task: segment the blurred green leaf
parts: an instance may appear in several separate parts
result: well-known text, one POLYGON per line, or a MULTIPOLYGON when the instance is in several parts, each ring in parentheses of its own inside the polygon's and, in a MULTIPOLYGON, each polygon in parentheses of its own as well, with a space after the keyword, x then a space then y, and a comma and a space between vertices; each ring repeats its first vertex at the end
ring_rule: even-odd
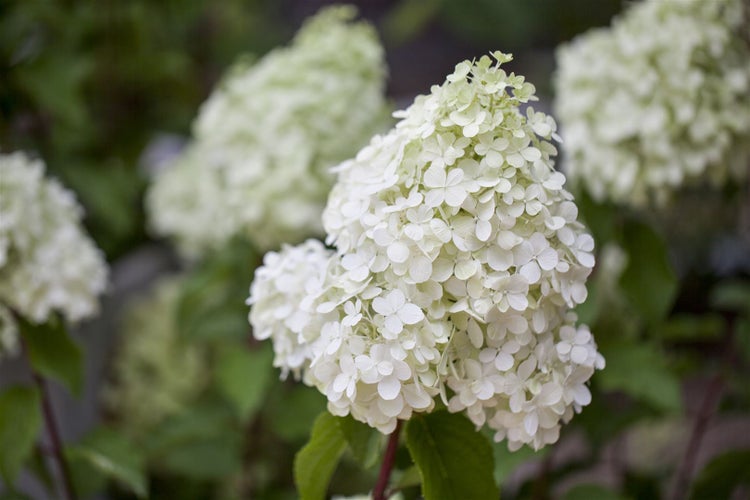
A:
POLYGON ((273 354, 270 344, 265 343, 256 350, 250 350, 242 346, 232 346, 224 350, 220 355, 217 365, 216 377, 220 389, 223 393, 234 406, 241 420, 245 421, 252 417, 263 402, 263 398, 275 373, 272 366, 273 354))
POLYGON ((439 11, 440 5, 440 0, 402 0, 396 4, 387 14, 381 25, 384 39, 389 43, 393 45, 400 45, 411 40, 423 30, 436 16, 439 11))
POLYGON ((243 435, 242 429, 236 425, 232 410, 220 401, 209 400, 190 408, 186 408, 183 412, 167 419, 153 432, 147 443, 148 460, 153 467, 183 476, 198 479, 214 479, 227 477, 238 470, 240 466, 243 435))
POLYGON ((665 356, 657 349, 649 344, 626 344, 622 343, 609 345, 607 349, 602 351, 606 361, 606 368, 596 375, 597 382, 602 389, 609 390, 620 390, 637 399, 645 401, 655 408, 669 412, 678 412, 681 408, 681 400, 679 380, 668 368, 665 356))
POLYGON ((271 391, 272 398, 268 403, 268 409, 265 416, 270 426, 276 434, 286 441, 295 442, 308 438, 313 423, 318 415, 326 409, 327 399, 316 389, 302 385, 284 386, 280 382, 278 388, 271 391), (294 408, 293 412, 289 412, 289 408, 294 408))
POLYGON ((422 492, 426 500, 442 500, 476 498, 499 498, 499 492, 493 477, 494 462, 492 449, 487 437, 476 431, 473 424, 463 415, 440 411, 425 415, 415 415, 406 423, 406 444, 413 459, 420 471, 422 479, 422 492))
POLYGON ((603 248, 606 243, 614 239, 617 226, 618 214, 617 208, 613 204, 596 202, 584 189, 576 195, 576 203, 578 207, 581 218, 592 233, 598 248, 603 248))
POLYGON ((312 430, 310 441, 296 454, 294 462, 294 478, 301 500, 321 500, 325 498, 331 477, 337 466, 340 458, 346 448, 346 441, 336 417, 327 412, 323 412, 316 420, 312 430))
POLYGON ((83 356, 79 347, 70 337, 62 321, 54 318, 46 323, 39 325, 35 325, 23 320, 19 320, 19 327, 27 348, 30 361, 35 370, 44 376, 59 381, 73 394, 80 395, 83 383, 83 356))
POLYGON ((695 500, 713 498, 732 498, 732 493, 741 486, 746 490, 750 487, 750 449, 730 451, 713 459, 701 472, 693 484, 690 498, 695 500))
POLYGON ((582 485, 575 486, 566 492, 563 498, 565 500, 625 500, 629 498, 601 485, 591 484, 584 484, 582 485))
POLYGON ((705 314, 701 315, 691 314, 679 314, 670 318, 656 329, 662 339, 672 341, 715 340, 721 338, 726 325, 723 318, 717 314, 705 314))
POLYGON ((676 296, 678 285, 678 281, 669 261, 668 250, 664 242, 658 234, 647 225, 631 221, 625 225, 622 246, 628 255, 628 263, 620 279, 620 285, 630 302, 647 322, 654 323, 661 321, 669 312, 676 296))
POLYGON ((382 435, 376 430, 364 423, 358 421, 349 415, 345 417, 339 417, 337 420, 342 433, 354 458, 365 468, 370 468, 376 464, 379 456, 381 439, 382 435))
POLYGON ((146 498, 148 490, 144 456, 134 443, 121 434, 111 430, 100 428, 89 435, 79 444, 69 448, 67 452, 71 458, 87 462, 94 469, 104 476, 117 482, 140 498, 146 498))
POLYGON ((257 257, 252 247, 241 239, 231 241, 226 247, 210 256, 193 271, 186 280, 178 307, 178 329, 186 338, 196 340, 225 340, 230 339, 242 341, 248 338, 250 329, 247 319, 248 309, 245 303, 248 286, 257 257))
POLYGON ((750 316, 750 281, 734 280, 718 284, 712 291, 710 298, 712 307, 721 310, 732 311, 744 314, 750 316))
POLYGON ((23 465, 31 455, 42 425, 41 400, 38 392, 34 389, 27 387, 13 386, 0 393, 0 473, 6 485, 13 485, 23 465))
POLYGON ((402 472, 395 483, 393 488, 396 490, 419 486, 421 485, 421 478, 419 468, 415 465, 408 468, 402 472))
POLYGON ((541 450, 535 451, 531 448, 527 446, 522 447, 516 451, 512 452, 508 450, 507 443, 503 441, 499 443, 493 443, 494 469, 494 477, 497 484, 503 485, 508 476, 518 467, 522 464, 535 460, 542 460, 547 454, 550 448, 542 448, 541 450))

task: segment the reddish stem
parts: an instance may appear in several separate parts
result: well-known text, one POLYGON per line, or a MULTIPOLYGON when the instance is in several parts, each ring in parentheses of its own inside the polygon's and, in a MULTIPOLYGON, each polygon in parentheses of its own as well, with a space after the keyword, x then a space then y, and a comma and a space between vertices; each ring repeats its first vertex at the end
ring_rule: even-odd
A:
POLYGON ((36 371, 31 362, 25 342, 21 339, 21 347, 25 357, 29 365, 32 377, 40 392, 42 407, 42 412, 46 430, 50 439, 50 450, 54 458, 58 465, 65 499, 68 500, 77 500, 71 477, 71 473, 63 453, 63 445, 56 421, 45 379, 36 371))
POLYGON ((395 460, 395 457, 398 446, 401 421, 398 420, 395 430, 390 434, 389 439, 381 467, 378 479, 374 490, 373 491, 373 500, 386 500, 387 498, 386 491, 395 460))

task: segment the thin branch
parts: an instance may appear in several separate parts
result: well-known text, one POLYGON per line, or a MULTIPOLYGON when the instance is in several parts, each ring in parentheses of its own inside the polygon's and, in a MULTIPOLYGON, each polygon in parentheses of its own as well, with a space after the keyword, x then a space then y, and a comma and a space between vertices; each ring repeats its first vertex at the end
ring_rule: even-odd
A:
POLYGON ((373 491, 373 500, 386 500, 387 498, 386 491, 395 460, 395 457, 398 446, 401 421, 397 419, 397 424, 395 430, 390 434, 387 446, 376 485, 373 491))
POLYGON ((76 500, 77 496, 72 482, 72 478, 68 464, 63 453, 63 446, 58 429, 45 379, 35 370, 31 362, 25 342, 21 338, 21 346, 25 357, 29 365, 32 377, 40 392, 41 396, 43 417, 46 429, 50 439, 50 451, 58 465, 65 499, 68 500, 76 500))
MULTIPOLYGON (((685 453, 676 473, 671 498, 673 500, 679 500, 687 497, 701 443, 706 432, 711 419, 718 409, 725 386, 725 376, 723 372, 719 372, 711 378, 697 413, 685 453)), ((732 344, 733 346, 735 320, 733 316, 727 314, 727 332, 724 339, 723 352, 721 359, 722 365, 729 363, 733 357, 732 344)))
POLYGON ((724 375, 718 374, 711 379, 696 417, 684 457, 676 474, 676 478, 671 498, 675 500, 686 498, 700 447, 709 423, 719 404, 724 387, 724 375))

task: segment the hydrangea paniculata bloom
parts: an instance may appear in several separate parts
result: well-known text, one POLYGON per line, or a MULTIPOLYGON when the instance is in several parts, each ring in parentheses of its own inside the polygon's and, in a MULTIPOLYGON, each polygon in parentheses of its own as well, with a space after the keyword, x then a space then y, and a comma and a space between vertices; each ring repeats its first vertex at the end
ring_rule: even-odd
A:
POLYGON ((108 385, 105 396, 108 405, 120 418, 120 425, 132 435, 141 435, 152 430, 155 425, 179 411, 195 399, 207 383, 208 363, 206 352, 201 346, 184 342, 180 338, 176 322, 176 311, 183 281, 179 278, 167 278, 160 281, 151 292, 129 306, 120 338, 121 344, 114 361, 113 381, 108 385))
POLYGON ((283 242, 298 242, 309 236, 322 234, 320 215, 334 178, 330 168, 352 155, 387 123, 387 108, 384 96, 385 69, 383 52, 373 28, 364 22, 350 22, 355 15, 354 8, 340 6, 325 9, 306 23, 288 48, 275 49, 251 67, 239 62, 204 104, 194 125, 194 140, 184 153, 158 177, 147 199, 151 225, 157 233, 175 238, 184 253, 195 256, 222 245, 232 236, 242 233, 262 249, 276 248, 283 242))
POLYGON ((707 183, 720 185, 732 178, 740 180, 747 177, 750 158, 750 40, 742 38, 741 31, 747 29, 742 0, 647 0, 633 5, 608 28, 595 29, 558 49, 558 62, 556 111, 564 130, 564 146, 567 160, 565 171, 573 181, 582 183, 596 200, 607 200, 640 206, 652 201, 662 203, 680 186, 707 183))
POLYGON ((8 347, 13 347, 16 328, 10 310, 14 311, 32 323, 45 323, 54 312, 60 313, 67 321, 74 322, 92 315, 98 311, 98 297, 105 289, 107 282, 107 267, 102 254, 85 232, 81 224, 82 211, 73 194, 53 179, 46 179, 43 161, 33 159, 23 153, 0 154, 0 331, 1 343, 8 347))
POLYGON ((511 56, 496 52, 477 61, 463 61, 441 86, 433 86, 429 95, 417 97, 409 108, 396 114, 401 120, 389 133, 375 137, 356 157, 338 166, 339 179, 331 193, 323 218, 332 252, 313 242, 268 256, 251 291, 251 319, 256 335, 279 342, 297 342, 299 356, 289 370, 303 370, 302 379, 328 396, 328 410, 337 415, 349 414, 387 434, 414 412, 430 412, 439 396, 452 412, 465 412, 477 426, 487 425, 514 450, 525 443, 537 448, 557 440, 560 426, 591 400, 586 382, 604 362, 587 327, 577 325, 572 308, 586 299, 585 281, 594 265, 592 238, 577 219, 577 207, 564 187, 565 177, 553 169, 555 123, 550 117, 521 106, 534 99, 534 86, 500 68, 511 56), (293 282, 282 278, 282 268, 295 278, 293 282))

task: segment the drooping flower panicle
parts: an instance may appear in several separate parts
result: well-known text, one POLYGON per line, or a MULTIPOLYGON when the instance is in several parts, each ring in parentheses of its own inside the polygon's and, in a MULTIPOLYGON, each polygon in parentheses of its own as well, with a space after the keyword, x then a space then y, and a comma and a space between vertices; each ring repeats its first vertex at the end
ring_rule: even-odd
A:
POLYGON ((572 180, 583 185, 595 199, 641 206, 651 203, 664 203, 682 186, 712 184, 720 186, 730 179, 747 179, 750 159, 750 44, 742 0, 647 0, 634 4, 609 27, 592 30, 558 49, 558 62, 556 111, 564 131, 565 171, 572 180))
POLYGON ((67 321, 74 322, 93 315, 98 309, 98 297, 106 287, 108 270, 102 254, 85 232, 81 223, 82 211, 73 194, 53 179, 46 179, 44 163, 20 152, 0 155, 0 344, 11 351, 15 346, 17 328, 11 310, 33 323, 45 323, 53 313, 60 313, 67 321))
POLYGON ((340 6, 324 9, 305 24, 289 47, 276 49, 251 66, 241 62, 234 67, 202 107, 194 125, 194 138, 184 153, 158 177, 146 200, 150 221, 156 233, 174 238, 183 253, 193 257, 222 246, 231 236, 244 235, 263 250, 276 248, 283 242, 300 242, 306 237, 322 233, 320 215, 334 178, 329 169, 353 154, 387 123, 387 108, 384 97, 385 68, 383 51, 373 28, 364 22, 350 22, 356 14, 353 8, 340 6))
POLYGON ((537 448, 557 440, 560 426, 591 399, 585 383, 604 362, 587 328, 575 325, 576 316, 569 310, 586 299, 585 281, 594 264, 592 238, 577 220, 577 207, 564 187, 565 177, 553 169, 555 123, 548 115, 519 107, 534 99, 534 86, 500 68, 511 56, 496 53, 459 64, 443 85, 433 86, 429 95, 417 97, 411 107, 396 114, 402 120, 387 134, 375 137, 356 157, 337 166, 339 178, 331 193, 323 218, 332 252, 315 241, 271 255, 257 272, 249 301, 253 306, 250 318, 257 336, 279 342, 298 342, 300 356, 288 370, 304 370, 303 380, 327 395, 329 411, 337 415, 350 415, 388 434, 400 419, 408 419, 413 412, 430 412, 440 396, 452 412, 465 412, 477 426, 486 424, 513 449, 527 443, 537 448), (281 269, 289 270, 301 287, 281 278, 281 269), (310 269, 306 280, 300 276, 307 265, 310 269))

